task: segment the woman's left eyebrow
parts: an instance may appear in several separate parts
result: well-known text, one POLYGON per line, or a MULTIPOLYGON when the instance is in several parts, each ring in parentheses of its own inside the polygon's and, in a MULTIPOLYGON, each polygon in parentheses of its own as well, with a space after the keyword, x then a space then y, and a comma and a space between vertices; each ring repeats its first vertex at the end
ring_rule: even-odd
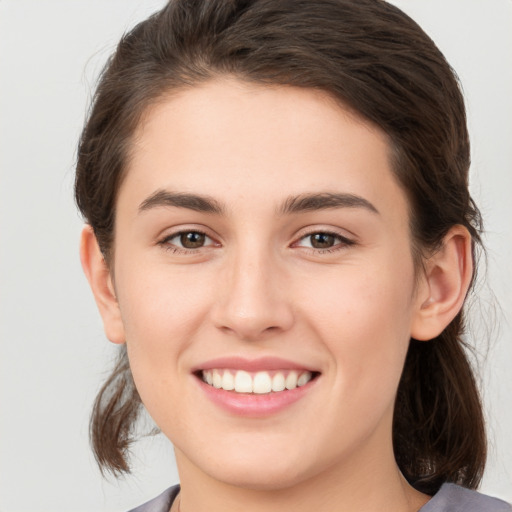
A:
POLYGON ((304 194, 288 197, 281 207, 277 212, 282 215, 319 210, 339 208, 363 208, 374 214, 379 214, 378 210, 370 201, 360 196, 348 193, 342 193, 320 192, 321 193, 304 194))

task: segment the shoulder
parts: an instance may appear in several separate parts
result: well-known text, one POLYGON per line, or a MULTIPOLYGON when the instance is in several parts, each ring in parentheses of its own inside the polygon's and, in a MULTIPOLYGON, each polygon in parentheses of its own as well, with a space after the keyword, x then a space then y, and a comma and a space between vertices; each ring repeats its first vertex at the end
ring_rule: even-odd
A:
POLYGON ((179 492, 181 486, 177 485, 167 489, 161 494, 155 498, 129 511, 130 512, 169 512, 171 506, 179 492))
MULTIPOLYGON (((418 512, 512 512, 512 506, 499 499, 484 495, 474 491, 452 484, 444 484, 441 488, 423 508, 418 512)), ((168 512, 180 489, 179 485, 171 487, 155 498, 133 509, 128 512, 168 512)))
POLYGON ((512 507, 502 500, 481 494, 475 491, 464 488, 457 485, 447 483, 443 485, 439 491, 432 498, 419 512, 512 512, 512 507))

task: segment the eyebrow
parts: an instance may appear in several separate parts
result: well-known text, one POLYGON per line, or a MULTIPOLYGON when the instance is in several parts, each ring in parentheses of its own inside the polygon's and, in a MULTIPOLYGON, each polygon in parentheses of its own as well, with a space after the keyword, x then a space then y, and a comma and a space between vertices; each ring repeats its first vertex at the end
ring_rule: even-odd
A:
MULTIPOLYGON (((303 194, 288 197, 276 212, 281 215, 286 215, 311 211, 340 208, 362 208, 379 215, 377 208, 365 198, 357 195, 346 193, 332 193, 322 192, 318 193, 303 194)), ((144 200, 139 207, 139 213, 157 207, 173 207, 184 208, 200 212, 221 215, 225 214, 225 208, 220 202, 209 196, 190 193, 181 193, 160 189, 144 200)))
POLYGON ((379 215, 379 212, 375 206, 365 198, 357 195, 346 193, 314 193, 312 194, 304 194, 296 196, 290 196, 283 204, 279 211, 281 215, 319 210, 339 208, 362 208, 379 215))
POLYGON ((139 213, 157 207, 175 207, 184 208, 200 212, 221 215, 224 213, 224 209, 220 203, 211 197, 188 193, 179 193, 166 190, 158 190, 143 201, 139 207, 139 213))

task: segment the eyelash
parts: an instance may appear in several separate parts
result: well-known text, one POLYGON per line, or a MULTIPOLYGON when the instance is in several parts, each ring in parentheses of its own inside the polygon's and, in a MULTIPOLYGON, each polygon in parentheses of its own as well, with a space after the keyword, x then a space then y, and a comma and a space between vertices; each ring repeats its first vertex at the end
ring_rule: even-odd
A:
MULTIPOLYGON (((317 230, 306 233, 299 238, 297 242, 294 242, 291 246, 300 247, 299 242, 315 235, 325 235, 334 237, 338 243, 331 247, 322 249, 313 247, 302 247, 312 254, 326 255, 338 252, 356 244, 356 242, 335 232, 326 230, 317 230)), ((214 241, 205 232, 197 229, 189 229, 176 232, 169 235, 164 238, 157 243, 167 251, 170 251, 174 254, 195 254, 201 249, 216 246, 215 242, 211 244, 192 249, 178 246, 168 243, 173 239, 183 235, 192 233, 204 236, 211 241, 214 241)))
POLYGON ((182 247, 177 246, 169 243, 172 239, 179 237, 183 235, 192 233, 196 234, 201 235, 210 240, 213 241, 205 232, 198 229, 190 229, 186 230, 182 230, 171 234, 165 237, 157 243, 161 246, 167 251, 169 251, 175 254, 195 254, 198 250, 203 249, 206 247, 210 247, 215 245, 215 243, 206 246, 202 246, 194 249, 182 247))
POLYGON ((293 246, 297 246, 298 243, 302 241, 315 235, 323 235, 332 236, 336 242, 334 246, 327 248, 302 247, 312 254, 317 255, 325 255, 335 253, 343 250, 347 248, 356 244, 356 242, 333 231, 323 230, 316 230, 307 233, 300 237, 298 241, 294 242, 293 246))

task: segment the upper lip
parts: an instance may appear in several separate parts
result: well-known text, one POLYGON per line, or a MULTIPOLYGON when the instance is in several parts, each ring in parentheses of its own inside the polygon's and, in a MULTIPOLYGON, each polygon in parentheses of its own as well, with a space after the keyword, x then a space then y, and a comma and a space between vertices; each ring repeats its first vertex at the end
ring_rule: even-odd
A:
POLYGON ((194 368, 193 372, 204 370, 217 369, 226 369, 243 370, 249 372, 254 372, 270 370, 298 370, 315 372, 316 370, 306 365, 278 357, 262 357, 254 359, 248 359, 237 356, 232 357, 223 357, 210 360, 203 363, 194 368))

